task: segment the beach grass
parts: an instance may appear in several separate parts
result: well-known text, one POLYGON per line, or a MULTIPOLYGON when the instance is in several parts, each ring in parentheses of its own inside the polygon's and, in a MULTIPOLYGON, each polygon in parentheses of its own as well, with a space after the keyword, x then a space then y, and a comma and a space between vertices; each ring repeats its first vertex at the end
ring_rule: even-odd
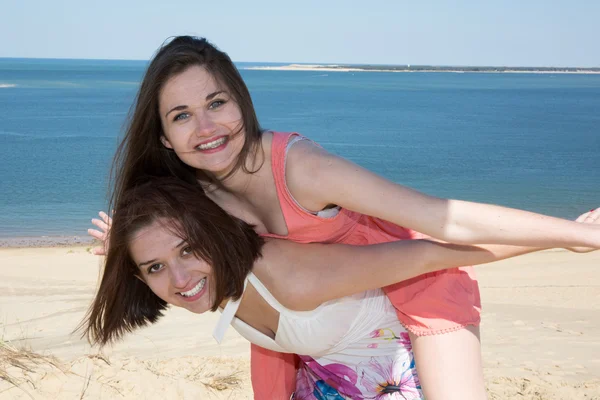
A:
POLYGON ((0 379, 8 382, 11 386, 19 389, 26 393, 30 398, 34 398, 24 386, 29 386, 35 390, 35 381, 29 378, 29 374, 34 374, 39 366, 49 366, 58 370, 63 371, 63 369, 56 358, 52 356, 41 355, 23 346, 15 346, 3 339, 0 339, 0 379))

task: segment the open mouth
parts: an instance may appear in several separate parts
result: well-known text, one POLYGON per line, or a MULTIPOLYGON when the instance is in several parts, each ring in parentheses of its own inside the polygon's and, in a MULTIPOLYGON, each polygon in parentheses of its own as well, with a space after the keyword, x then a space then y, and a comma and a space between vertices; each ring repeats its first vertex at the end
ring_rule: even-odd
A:
POLYGON ((206 283, 206 277, 199 281, 198 284, 188 291, 184 292, 179 292, 178 294, 187 299, 190 299, 200 294, 202 291, 206 283))
POLYGON ((223 136, 219 138, 212 141, 203 143, 195 147, 195 149, 202 151, 215 149, 226 144, 228 140, 228 136, 223 136))

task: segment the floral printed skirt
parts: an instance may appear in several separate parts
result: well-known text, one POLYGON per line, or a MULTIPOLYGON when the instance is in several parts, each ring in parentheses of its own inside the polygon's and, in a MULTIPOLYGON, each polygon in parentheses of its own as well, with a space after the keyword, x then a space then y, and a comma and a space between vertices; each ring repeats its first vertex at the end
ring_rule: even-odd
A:
POLYGON ((296 391, 293 398, 297 400, 333 400, 354 399, 403 400, 424 399, 415 366, 410 340, 406 332, 395 332, 391 329, 378 329, 373 331, 369 340, 362 343, 363 349, 350 349, 341 354, 333 354, 317 358, 301 356, 301 364, 298 371, 296 391))

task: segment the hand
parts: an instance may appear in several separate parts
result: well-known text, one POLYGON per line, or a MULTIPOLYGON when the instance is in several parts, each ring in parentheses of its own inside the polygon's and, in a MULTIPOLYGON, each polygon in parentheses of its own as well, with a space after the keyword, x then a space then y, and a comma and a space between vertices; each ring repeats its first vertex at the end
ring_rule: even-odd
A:
MULTIPOLYGON (((580 223, 593 224, 600 225, 600 208, 596 208, 595 210, 591 210, 579 216, 575 221, 580 223)), ((572 247, 566 249, 578 253, 585 253, 597 250, 596 248, 582 247, 572 247)))
POLYGON ((101 211, 99 215, 101 219, 94 218, 91 222, 99 228, 99 230, 95 229, 88 229, 88 234, 101 242, 101 246, 92 249, 92 254, 99 255, 106 255, 108 251, 108 238, 110 227, 112 223, 112 218, 107 215, 106 213, 101 211))

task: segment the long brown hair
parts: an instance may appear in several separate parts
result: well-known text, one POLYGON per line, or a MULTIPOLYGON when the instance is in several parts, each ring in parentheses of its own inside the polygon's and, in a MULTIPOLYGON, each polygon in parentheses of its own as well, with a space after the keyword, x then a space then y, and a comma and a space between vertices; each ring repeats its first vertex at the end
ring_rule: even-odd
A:
POLYGON ((143 175, 164 176, 173 176, 191 183, 197 180, 214 184, 218 187, 223 187, 222 183, 213 174, 192 168, 181 161, 174 151, 164 147, 159 138, 164 135, 159 112, 159 95, 162 88, 170 78, 183 72, 192 66, 203 66, 213 77, 218 84, 228 91, 241 110, 242 120, 238 134, 245 131, 245 142, 237 161, 229 176, 240 168, 250 173, 246 166, 246 161, 249 154, 255 154, 259 151, 262 133, 249 91, 237 69, 227 54, 219 50, 205 39, 188 36, 178 36, 163 45, 153 57, 145 73, 130 114, 129 120, 125 135, 116 152, 111 173, 111 181, 115 185, 110 200, 112 210, 116 207, 120 196, 129 188, 135 185, 143 175))
POLYGON ((109 237, 109 247, 99 288, 86 317, 80 326, 91 343, 104 345, 122 337, 124 333, 157 321, 167 304, 152 292, 148 286, 137 277, 140 272, 129 252, 129 244, 138 231, 158 220, 165 223, 172 232, 187 242, 197 257, 209 263, 213 268, 215 301, 211 308, 213 312, 225 298, 239 299, 243 293, 244 281, 260 253, 263 242, 250 225, 228 214, 205 195, 199 184, 189 184, 175 177, 165 178, 150 177, 146 182, 131 188, 124 193, 114 215, 109 237))

